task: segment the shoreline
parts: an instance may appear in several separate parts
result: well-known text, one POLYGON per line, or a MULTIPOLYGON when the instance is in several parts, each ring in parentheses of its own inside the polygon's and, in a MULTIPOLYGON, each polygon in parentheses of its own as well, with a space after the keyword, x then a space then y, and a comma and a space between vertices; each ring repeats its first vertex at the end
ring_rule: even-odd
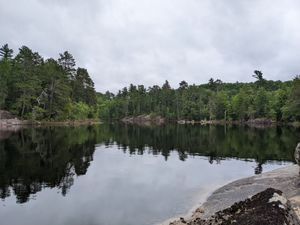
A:
POLYGON ((169 120, 163 117, 159 116, 148 115, 144 114, 146 115, 131 116, 125 117, 119 120, 119 121, 124 123, 125 124, 132 124, 144 126, 158 125, 158 126, 166 124, 170 124, 175 123, 181 125, 191 124, 192 125, 196 124, 201 125, 240 125, 244 126, 244 125, 252 127, 264 128, 278 126, 285 126, 300 127, 300 123, 299 121, 289 122, 277 121, 265 118, 260 118, 245 120, 197 120, 179 119, 169 120))
MULTIPOLYGON (((296 122, 279 122, 268 120, 267 121, 263 120, 239 121, 212 120, 203 120, 197 121, 191 120, 176 120, 172 121, 163 119, 162 117, 156 118, 152 118, 147 116, 144 121, 144 117, 138 117, 137 119, 131 118, 122 118, 119 122, 126 124, 142 126, 150 126, 154 125, 159 126, 168 124, 189 125, 199 125, 203 126, 210 125, 230 125, 247 126, 257 128, 266 128, 280 126, 288 126, 296 128, 300 128, 300 122, 294 121, 296 122)), ((21 120, 17 118, 11 118, 9 119, 0 119, 0 129, 5 130, 3 129, 15 127, 42 126, 71 126, 88 125, 101 124, 104 122, 99 119, 90 119, 76 120, 54 121, 47 121, 25 120, 21 120)))
POLYGON ((299 165, 290 165, 257 175, 236 180, 219 187, 209 193, 206 193, 206 197, 203 203, 200 202, 192 207, 185 215, 178 215, 168 219, 155 225, 180 225, 193 221, 201 219, 208 219, 218 212, 226 209, 238 202, 243 201, 252 196, 269 188, 281 190, 286 198, 290 201, 291 205, 297 216, 300 220, 300 191, 299 187, 300 183, 299 172, 299 165), (184 223, 181 220, 184 219, 184 223))
POLYGON ((287 126, 300 127, 300 122, 296 121, 292 122, 283 122, 270 120, 266 119, 267 120, 261 119, 255 119, 253 120, 243 121, 239 121, 219 120, 204 120, 196 121, 190 120, 192 121, 186 120, 178 120, 177 123, 180 124, 184 125, 185 124, 191 124, 210 125, 246 125, 252 127, 259 127, 263 128, 266 127, 283 126, 287 126))
POLYGON ((6 130, 10 131, 11 130, 15 130, 28 127, 32 127, 49 126, 72 126, 91 125, 102 124, 102 121, 93 119, 79 120, 56 121, 42 121, 24 120, 20 120, 16 118, 12 119, 4 119, 0 120, 0 130, 6 130))
POLYGON ((198 200, 197 203, 193 204, 192 206, 186 213, 178 214, 161 222, 156 223, 153 225, 168 225, 172 222, 179 220, 179 218, 192 218, 196 210, 200 208, 213 193, 213 192, 221 187, 222 187, 222 185, 214 186, 215 189, 211 189, 211 190, 204 193, 205 194, 199 194, 201 193, 196 194, 195 198, 198 200))

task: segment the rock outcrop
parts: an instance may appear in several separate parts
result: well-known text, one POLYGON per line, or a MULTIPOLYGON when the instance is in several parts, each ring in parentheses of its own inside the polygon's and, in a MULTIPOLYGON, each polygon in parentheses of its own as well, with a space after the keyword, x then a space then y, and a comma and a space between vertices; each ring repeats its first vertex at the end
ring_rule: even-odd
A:
POLYGON ((221 220, 221 216, 227 215, 224 218, 231 218, 231 224, 250 225, 267 224, 281 224, 279 223, 270 223, 266 220, 262 223, 264 217, 273 216, 273 220, 277 217, 278 222, 283 220, 281 208, 285 214, 285 225, 299 225, 300 211, 300 190, 299 165, 292 165, 280 169, 235 181, 224 186, 213 192, 211 196, 203 203, 201 207, 196 210, 190 218, 181 219, 170 224, 179 225, 185 224, 194 225, 216 225, 214 224, 225 225, 230 224, 221 220), (274 203, 277 208, 273 209, 269 203, 263 200, 271 197, 270 194, 273 190, 273 195, 272 200, 276 199, 284 202, 287 204, 280 204, 274 203), (270 210, 275 215, 270 215, 262 210, 265 208, 270 210), (242 221, 242 218, 249 218, 247 223, 242 221), (256 224, 256 218, 262 218, 256 224), (233 222, 239 218, 239 223, 233 222), (250 219, 249 215, 252 215, 252 223, 250 219), (220 223, 213 223, 214 220, 218 221, 220 223), (252 198, 248 196, 253 196, 252 198))
POLYGON ((4 110, 0 110, 0 120, 8 119, 12 119, 15 117, 9 112, 4 110))
POLYGON ((147 125, 155 124, 156 125, 160 125, 165 123, 165 119, 164 118, 160 116, 148 115, 140 115, 138 116, 126 117, 121 120, 123 123, 130 124, 147 125))
POLYGON ((21 120, 12 115, 10 112, 2 110, 0 110, 0 129, 3 129, 8 130, 8 128, 13 130, 19 127, 19 126, 26 125, 30 124, 30 122, 25 120, 21 120))
POLYGON ((290 202, 283 195, 282 191, 271 188, 269 188, 257 194, 252 197, 240 202, 236 203, 230 207, 221 211, 217 212, 212 216, 207 219, 196 218, 189 221, 185 221, 182 217, 179 221, 169 224, 172 225, 228 225, 232 224, 243 225, 300 225, 299 219, 294 211, 291 206, 290 202))

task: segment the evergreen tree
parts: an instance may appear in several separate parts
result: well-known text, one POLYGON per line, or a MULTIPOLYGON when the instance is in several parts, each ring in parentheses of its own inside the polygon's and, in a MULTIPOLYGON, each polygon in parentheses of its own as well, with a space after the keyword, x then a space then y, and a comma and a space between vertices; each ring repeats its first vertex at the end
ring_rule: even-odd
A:
POLYGON ((13 83, 10 89, 10 99, 12 104, 12 108, 23 118, 25 114, 32 111, 34 105, 41 90, 41 82, 38 76, 43 60, 39 54, 32 52, 32 50, 25 46, 24 46, 19 49, 19 52, 14 61, 13 76, 13 83))
POLYGON ((257 70, 255 70, 254 73, 254 75, 251 75, 258 80, 260 82, 264 80, 263 75, 263 73, 261 71, 257 70))
POLYGON ((188 83, 187 82, 183 80, 183 82, 182 80, 179 84, 179 89, 187 89, 188 87, 188 83))
MULTIPOLYGON (((202 120, 209 119, 246 121, 250 119, 263 118, 273 119, 278 121, 282 120, 283 109, 285 109, 285 115, 291 114, 294 115, 291 111, 293 103, 288 107, 286 106, 287 94, 292 82, 267 81, 263 78, 261 71, 256 71, 257 78, 264 83, 261 84, 256 83, 223 83, 220 79, 215 80, 211 78, 209 83, 201 85, 189 85, 184 81, 180 82, 178 90, 171 88, 167 80, 161 87, 154 85, 147 90, 141 85, 136 86, 131 84, 128 90, 125 88, 116 95, 110 98, 110 104, 106 104, 110 109, 105 111, 111 111, 115 119, 121 118, 125 116, 134 116, 142 114, 149 114, 153 113, 164 117, 171 120, 177 120, 181 119, 188 120, 202 120)), ((292 121, 299 117, 293 117, 292 121)))
POLYGON ((162 86, 155 85, 146 89, 144 85, 131 85, 120 90, 116 96, 110 92, 103 94, 96 94, 93 81, 85 68, 76 68, 75 60, 69 52, 62 53, 57 61, 53 59, 48 59, 44 62, 43 58, 37 53, 25 46, 21 47, 18 54, 13 59, 13 50, 6 44, 0 48, 0 109, 4 108, 23 118, 44 119, 81 119, 94 117, 97 109, 99 114, 106 119, 120 119, 126 116, 134 116, 144 114, 156 114, 171 120, 183 119, 188 120, 222 119, 246 121, 250 119, 261 118, 267 118, 279 121, 291 121, 300 120, 300 80, 299 76, 292 81, 271 81, 264 79, 262 71, 255 70, 253 76, 258 80, 254 83, 224 83, 220 80, 211 78, 208 83, 200 85, 190 85, 184 80, 180 82, 178 89, 173 89, 167 80, 162 86))
POLYGON ((254 75, 252 75, 253 77, 257 79, 257 80, 256 82, 259 87, 265 86, 266 82, 266 81, 263 76, 263 73, 261 71, 257 70, 255 70, 254 73, 254 75))
POLYGON ((40 119, 81 119, 95 117, 95 112, 97 100, 93 82, 86 69, 79 68, 76 74, 75 60, 69 52, 62 53, 57 61, 53 59, 47 59, 44 64, 43 58, 36 52, 25 46, 21 47, 16 57, 12 58, 13 51, 6 44, 0 48, 0 108, 5 108, 21 118, 40 119), (74 93, 76 89, 76 100, 74 102, 74 93))
POLYGON ((13 50, 8 47, 8 44, 3 45, 0 49, 0 57, 7 60, 7 59, 11 59, 13 54, 13 50))
POLYGON ((76 65, 75 59, 73 58, 72 53, 71 55, 68 51, 64 51, 66 52, 59 54, 60 58, 58 60, 59 66, 60 64, 70 80, 73 80, 75 75, 76 71, 75 67, 76 65))
POLYGON ((62 69, 58 62, 53 59, 48 59, 43 66, 42 77, 42 81, 43 81, 42 85, 43 89, 39 96, 39 106, 43 106, 46 111, 46 118, 54 118, 59 115, 63 114, 66 105, 69 101, 71 88, 70 88, 68 78, 66 74, 62 69))
POLYGON ((293 81, 291 90, 287 104, 283 107, 283 110, 284 118, 290 120, 296 120, 300 121, 300 76, 297 76, 293 81))
POLYGON ((96 103, 96 93, 94 87, 94 83, 90 77, 87 70, 83 68, 78 68, 74 79, 73 93, 73 97, 75 101, 79 102, 81 101, 86 103, 90 105, 95 105, 96 103))
POLYGON ((10 77, 11 70, 12 64, 12 58, 13 50, 8 47, 8 44, 4 44, 0 49, 0 93, 0 109, 5 107, 5 103, 8 93, 8 80, 10 77))

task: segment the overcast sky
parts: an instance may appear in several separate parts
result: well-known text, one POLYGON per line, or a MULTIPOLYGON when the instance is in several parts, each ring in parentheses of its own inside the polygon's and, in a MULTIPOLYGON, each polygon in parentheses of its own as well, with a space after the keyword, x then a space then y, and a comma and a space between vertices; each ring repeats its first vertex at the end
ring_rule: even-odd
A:
POLYGON ((177 87, 180 80, 185 80, 190 84, 198 84, 207 82, 210 77, 232 82, 238 81, 242 82, 254 80, 251 76, 255 69, 263 70, 266 79, 287 80, 300 73, 300 0, 163 0, 0 0, 0 45, 7 43, 16 51, 20 46, 25 45, 38 52, 44 57, 51 57, 58 58, 58 53, 68 50, 75 58, 78 66, 87 68, 95 83, 97 91, 115 91, 131 83, 148 85, 161 84, 168 79, 173 87, 177 87))

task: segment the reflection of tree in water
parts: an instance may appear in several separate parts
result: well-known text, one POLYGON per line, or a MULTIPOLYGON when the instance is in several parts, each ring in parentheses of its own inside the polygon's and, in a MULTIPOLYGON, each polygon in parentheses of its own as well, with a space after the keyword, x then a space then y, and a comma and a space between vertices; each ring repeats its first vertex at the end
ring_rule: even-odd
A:
POLYGON ((199 156, 206 156, 209 163, 218 163, 227 158, 237 158, 247 160, 254 160, 258 163, 254 173, 261 173, 263 164, 269 160, 293 161, 293 155, 294 147, 300 137, 299 130, 288 128, 278 128, 260 129, 238 126, 226 127, 220 126, 172 125, 157 127, 146 127, 116 124, 104 124, 97 126, 70 127, 66 128, 28 129, 22 130, 8 138, 0 141, 0 197, 4 199, 12 194, 16 195, 17 202, 22 203, 27 202, 32 194, 39 192, 45 187, 56 187, 60 189, 62 194, 66 195, 74 183, 74 176, 86 174, 95 150, 95 144, 103 144, 108 147, 112 145, 117 145, 119 149, 130 154, 145 154, 162 155, 167 161, 173 151, 177 153, 180 160, 186 160, 190 157, 199 156))
POLYGON ((293 161, 293 156, 294 146, 300 137, 299 129, 283 127, 277 127, 264 129, 260 128, 252 128, 245 126, 213 126, 183 125, 172 125, 157 127, 114 124, 102 128, 106 130, 106 133, 110 133, 109 138, 105 142, 106 146, 116 143, 120 149, 131 154, 142 154, 146 151, 150 152, 155 155, 162 154, 167 161, 171 151, 177 151, 180 160, 185 160, 190 156, 200 155, 201 156, 207 156, 210 163, 214 162, 219 163, 224 159, 229 158, 237 158, 247 160, 254 160, 259 163, 254 173, 261 173, 263 164, 269 160, 274 160, 293 161))
POLYGON ((78 128, 59 128, 37 129, 25 129, 14 135, 4 141, 0 142, 0 197, 3 199, 11 195, 11 190, 16 196, 17 202, 22 203, 27 202, 30 196, 40 191, 45 187, 58 187, 64 196, 73 184, 75 175, 82 175, 86 173, 93 155, 95 142, 94 138, 96 133, 86 127, 80 127, 78 128))
POLYGON ((256 167, 255 168, 255 174, 261 174, 263 170, 262 165, 264 163, 258 162, 256 167))
POLYGON ((176 151, 180 160, 185 160, 190 156, 194 156, 198 155, 207 157, 209 163, 213 164, 214 162, 218 164, 223 160, 230 158, 237 158, 248 161, 256 161, 257 165, 253 172, 256 174, 262 173, 264 163, 270 160, 289 161, 294 161, 293 156, 294 146, 300 138, 300 134, 299 129, 284 127, 276 127, 264 129, 262 128, 252 128, 245 126, 213 126, 171 125, 159 127, 146 127, 127 125, 115 125, 106 127, 108 133, 111 133, 112 139, 106 141, 107 146, 117 142, 118 147, 131 154, 142 154, 146 151, 155 155, 162 154, 167 161, 171 151, 176 151))

